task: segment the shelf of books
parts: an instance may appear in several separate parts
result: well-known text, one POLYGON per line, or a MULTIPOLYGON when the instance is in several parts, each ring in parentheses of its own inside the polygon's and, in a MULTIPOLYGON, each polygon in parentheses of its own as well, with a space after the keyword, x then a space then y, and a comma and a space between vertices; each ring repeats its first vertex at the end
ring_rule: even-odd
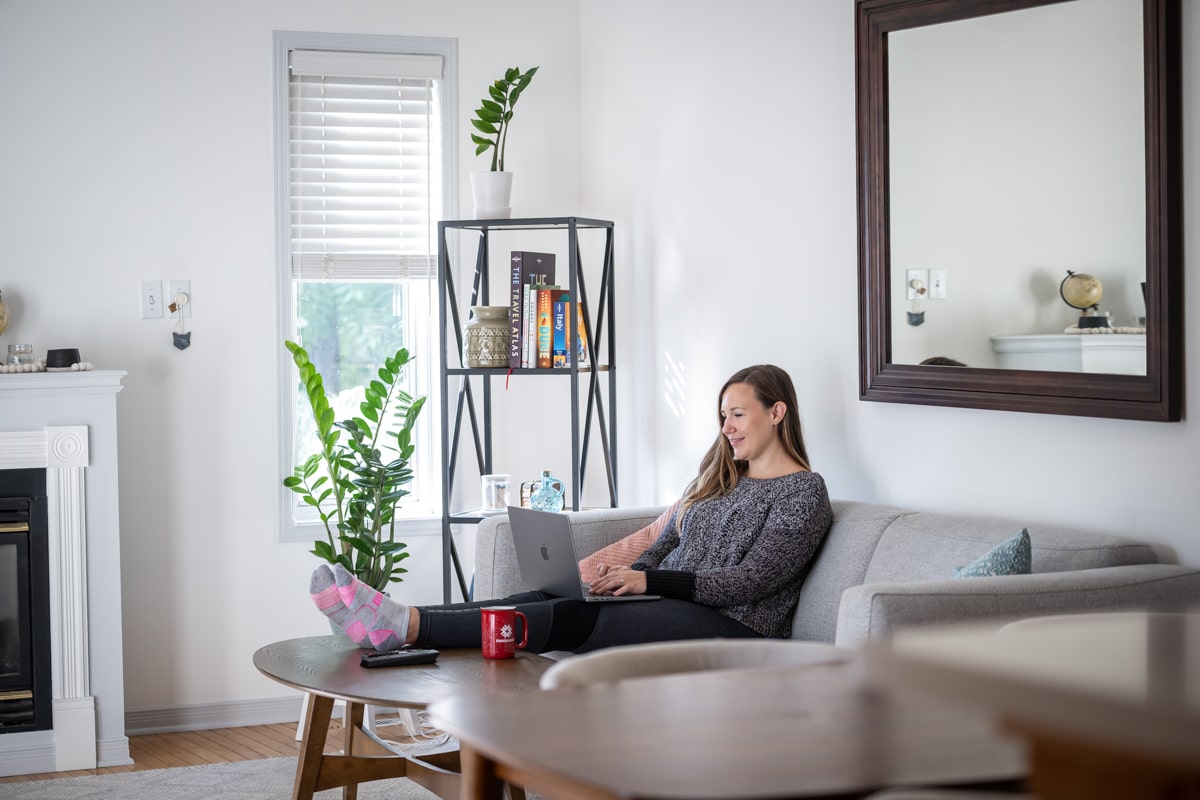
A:
MULTIPOLYGON (((556 464, 567 489, 565 509, 582 510, 585 487, 597 487, 610 508, 617 505, 613 232, 612 221, 575 217, 446 220, 438 223, 441 410, 443 577, 445 600, 451 601, 451 566, 462 597, 468 597, 467 581, 459 562, 453 536, 454 526, 480 523, 486 517, 472 489, 472 478, 507 470, 522 454, 537 458, 539 465, 556 464), (507 366, 472 367, 463 361, 465 322, 472 306, 507 306, 507 366), (502 469, 494 470, 493 445, 498 437, 512 451, 512 435, 520 429, 519 454, 507 455, 502 469), (536 424, 530 425, 529 414, 536 414, 536 424), (544 379, 562 381, 551 386, 544 379)), ((593 492, 587 507, 599 507, 593 492)))

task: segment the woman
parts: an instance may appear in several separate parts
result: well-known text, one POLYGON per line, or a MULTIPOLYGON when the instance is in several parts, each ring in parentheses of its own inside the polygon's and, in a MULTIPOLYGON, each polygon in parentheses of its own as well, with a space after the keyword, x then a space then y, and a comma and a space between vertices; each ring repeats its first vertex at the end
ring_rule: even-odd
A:
POLYGON ((720 430, 674 515, 657 540, 631 565, 603 565, 591 591, 597 593, 663 595, 661 601, 642 603, 587 603, 531 591, 496 600, 423 607, 401 605, 359 581, 339 565, 318 567, 309 588, 316 605, 361 646, 387 651, 407 643, 422 647, 478 647, 481 642, 480 608, 498 604, 513 605, 529 619, 528 649, 535 652, 562 650, 581 652, 622 644, 710 637, 787 637, 803 579, 833 519, 824 479, 810 470, 792 381, 785 371, 770 364, 743 368, 728 379, 718 395, 720 430))

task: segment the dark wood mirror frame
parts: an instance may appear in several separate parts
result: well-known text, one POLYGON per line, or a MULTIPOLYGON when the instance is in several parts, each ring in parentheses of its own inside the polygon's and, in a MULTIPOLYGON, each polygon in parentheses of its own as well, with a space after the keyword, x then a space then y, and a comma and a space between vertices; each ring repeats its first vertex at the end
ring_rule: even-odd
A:
POLYGON ((1147 374, 1143 376, 908 365, 891 363, 888 101, 888 36, 890 32, 1050 4, 1061 0, 856 0, 856 99, 858 178, 860 385, 862 400, 1159 421, 1179 421, 1182 413, 1183 359, 1182 168, 1180 0, 1143 0, 1145 113, 1147 374))

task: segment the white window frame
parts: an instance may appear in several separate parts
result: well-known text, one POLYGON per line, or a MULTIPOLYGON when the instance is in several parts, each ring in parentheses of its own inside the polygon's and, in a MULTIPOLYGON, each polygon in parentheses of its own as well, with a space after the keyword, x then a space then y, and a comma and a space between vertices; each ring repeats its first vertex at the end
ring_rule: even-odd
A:
MULTIPOLYGON (((453 219, 457 206, 457 40, 448 38, 275 31, 273 53, 273 100, 275 151, 275 183, 278 341, 279 467, 274 483, 278 490, 280 514, 279 542, 310 542, 323 537, 323 527, 317 515, 297 501, 298 496, 281 483, 294 469, 294 444, 297 372, 290 353, 283 346, 284 340, 295 337, 292 279, 289 126, 289 53, 294 50, 325 50, 345 52, 386 53, 441 56, 443 65, 441 84, 442 207, 438 219, 453 219)), ((429 380, 419 390, 428 397, 421 414, 428 431, 415 451, 413 469, 428 491, 425 501, 418 510, 401 503, 396 526, 406 535, 441 535, 440 445, 437 390, 440 364, 435 280, 433 314, 428 329, 418 333, 410 350, 420 357, 421 371, 429 380)))

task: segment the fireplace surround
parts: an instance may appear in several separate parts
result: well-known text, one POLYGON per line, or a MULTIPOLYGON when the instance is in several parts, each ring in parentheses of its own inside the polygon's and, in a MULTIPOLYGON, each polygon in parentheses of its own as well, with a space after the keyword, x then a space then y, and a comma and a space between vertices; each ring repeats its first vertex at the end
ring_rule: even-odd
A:
POLYGON ((116 397, 121 390, 122 371, 96 370, 66 373, 20 373, 0 375, 0 471, 35 471, 44 477, 49 609, 49 663, 35 665, 36 677, 49 684, 50 728, 0 733, 0 776, 117 766, 131 763, 125 729, 121 612, 116 397))

